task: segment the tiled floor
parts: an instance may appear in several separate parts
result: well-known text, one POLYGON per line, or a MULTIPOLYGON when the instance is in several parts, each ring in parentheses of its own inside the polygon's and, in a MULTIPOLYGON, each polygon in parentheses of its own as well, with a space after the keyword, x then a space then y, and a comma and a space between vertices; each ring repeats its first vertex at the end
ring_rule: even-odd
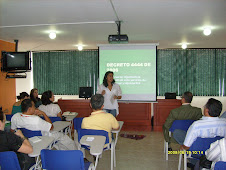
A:
MULTIPOLYGON (((137 140, 127 138, 119 137, 118 142, 116 148, 116 168, 113 170, 177 170, 179 155, 169 155, 169 160, 166 162, 165 157, 163 150, 163 136, 162 132, 122 132, 121 133, 133 134, 146 135, 145 139, 137 140)), ((97 168, 97 170, 110 170, 110 151, 104 151, 102 157, 99 161, 97 168)), ((93 161, 93 157, 86 152, 86 156, 88 160, 93 161)), ((179 145, 172 145, 173 150, 178 150, 179 145)))

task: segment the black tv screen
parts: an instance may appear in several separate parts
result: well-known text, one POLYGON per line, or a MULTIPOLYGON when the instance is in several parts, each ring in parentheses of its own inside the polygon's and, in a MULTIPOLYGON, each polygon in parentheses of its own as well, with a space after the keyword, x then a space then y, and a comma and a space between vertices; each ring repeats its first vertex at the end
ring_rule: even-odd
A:
POLYGON ((87 99, 91 97, 92 95, 92 87, 80 87, 79 92, 79 98, 86 98, 87 99))
POLYGON ((2 71, 6 72, 13 71, 27 71, 31 70, 30 63, 30 53, 28 52, 2 52, 2 71))

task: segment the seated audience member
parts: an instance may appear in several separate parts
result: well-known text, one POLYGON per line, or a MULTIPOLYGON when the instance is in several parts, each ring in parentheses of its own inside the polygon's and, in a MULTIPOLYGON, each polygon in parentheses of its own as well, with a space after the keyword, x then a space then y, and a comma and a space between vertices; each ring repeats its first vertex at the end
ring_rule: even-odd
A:
POLYGON ((39 89, 35 88, 31 90, 30 95, 30 99, 35 103, 35 107, 38 108, 42 103, 40 98, 38 98, 38 90, 39 89))
POLYGON ((14 133, 4 131, 5 124, 6 118, 3 112, 1 110, 0 113, 0 152, 11 151, 13 151, 17 153, 18 159, 22 170, 23 169, 29 169, 29 167, 35 163, 35 159, 34 158, 30 158, 27 154, 29 154, 33 152, 33 149, 30 143, 27 138, 26 139, 20 130, 19 130, 14 133))
POLYGON ((111 131, 114 130, 118 130, 119 128, 119 124, 115 117, 113 115, 102 110, 104 106, 103 104, 104 102, 104 98, 101 94, 97 94, 91 97, 90 105, 93 111, 89 117, 85 117, 82 122, 82 128, 85 129, 104 130, 108 132, 109 136, 109 142, 113 141, 112 140, 111 135, 111 131))
POLYGON ((43 93, 41 99, 42 103, 43 104, 39 106, 38 109, 46 113, 48 115, 46 116, 53 117, 60 117, 62 120, 62 116, 61 114, 62 112, 58 104, 53 104, 55 97, 54 99, 54 95, 50 90, 43 93))
POLYGON ((163 131, 164 137, 166 142, 169 142, 169 150, 173 150, 170 147, 170 142, 174 142, 173 141, 169 136, 169 130, 171 127, 175 119, 176 120, 184 120, 188 119, 193 120, 197 120, 201 118, 202 116, 202 112, 200 108, 194 107, 189 104, 192 102, 193 96, 191 92, 184 92, 184 93, 181 100, 182 106, 181 106, 178 108, 171 110, 171 111, 163 126, 163 131))
POLYGON ((209 149, 207 151, 206 149, 205 155, 202 155, 200 159, 200 162, 197 163, 195 167, 195 170, 199 170, 201 168, 205 168, 209 169, 214 170, 215 163, 219 161, 223 161, 226 162, 226 138, 223 138, 223 139, 215 141, 215 142, 211 144, 209 149))
POLYGON ((24 92, 21 92, 19 96, 17 96, 17 98, 19 101, 14 103, 12 110, 12 113, 10 114, 14 115, 16 113, 21 112, 21 103, 24 99, 28 99, 29 97, 28 93, 24 92))
POLYGON ((53 125, 51 121, 47 115, 43 112, 35 108, 34 102, 29 99, 25 99, 21 104, 22 113, 18 113, 13 116, 11 120, 11 129, 14 130, 17 128, 25 128, 29 130, 37 131, 41 131, 43 136, 50 136, 54 137, 56 141, 58 141, 54 146, 56 149, 61 150, 76 150, 77 148, 75 145, 74 141, 66 135, 61 132, 51 131, 49 131, 53 129, 53 125), (43 116, 45 120, 44 120, 38 116, 43 116))
MULTIPOLYGON (((224 119, 219 118, 219 116, 222 110, 222 103, 216 99, 210 98, 206 104, 204 108, 204 115, 201 119, 194 122, 189 128, 187 132, 183 133, 175 130, 173 135, 174 135, 175 140, 181 145, 180 149, 182 150, 183 149, 188 150, 196 139, 199 137, 204 138, 212 138, 218 136, 226 137, 226 120, 224 119), (180 136, 178 139, 177 135, 178 137, 178 132, 179 132, 180 136)), ((194 164, 196 163, 194 162, 190 162, 194 164)))

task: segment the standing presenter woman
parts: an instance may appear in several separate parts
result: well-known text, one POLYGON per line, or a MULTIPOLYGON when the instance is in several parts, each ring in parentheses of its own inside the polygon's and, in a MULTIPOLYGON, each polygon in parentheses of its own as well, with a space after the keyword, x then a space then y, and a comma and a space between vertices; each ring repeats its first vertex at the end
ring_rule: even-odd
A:
POLYGON ((106 72, 104 77, 103 80, 103 84, 102 84, 98 87, 97 94, 102 94, 104 97, 104 108, 103 108, 107 113, 111 113, 115 118, 119 113, 118 108, 118 104, 117 99, 121 99, 122 95, 122 92, 120 87, 115 81, 113 77, 113 72, 109 71, 107 72, 106 72))

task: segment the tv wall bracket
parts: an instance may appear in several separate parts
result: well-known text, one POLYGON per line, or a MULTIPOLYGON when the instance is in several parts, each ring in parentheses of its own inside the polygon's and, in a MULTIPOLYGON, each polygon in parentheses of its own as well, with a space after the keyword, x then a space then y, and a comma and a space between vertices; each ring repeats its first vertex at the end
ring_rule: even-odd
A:
POLYGON ((27 76, 26 72, 22 71, 17 71, 19 72, 14 71, 16 72, 7 72, 6 74, 6 78, 26 78, 27 76))

